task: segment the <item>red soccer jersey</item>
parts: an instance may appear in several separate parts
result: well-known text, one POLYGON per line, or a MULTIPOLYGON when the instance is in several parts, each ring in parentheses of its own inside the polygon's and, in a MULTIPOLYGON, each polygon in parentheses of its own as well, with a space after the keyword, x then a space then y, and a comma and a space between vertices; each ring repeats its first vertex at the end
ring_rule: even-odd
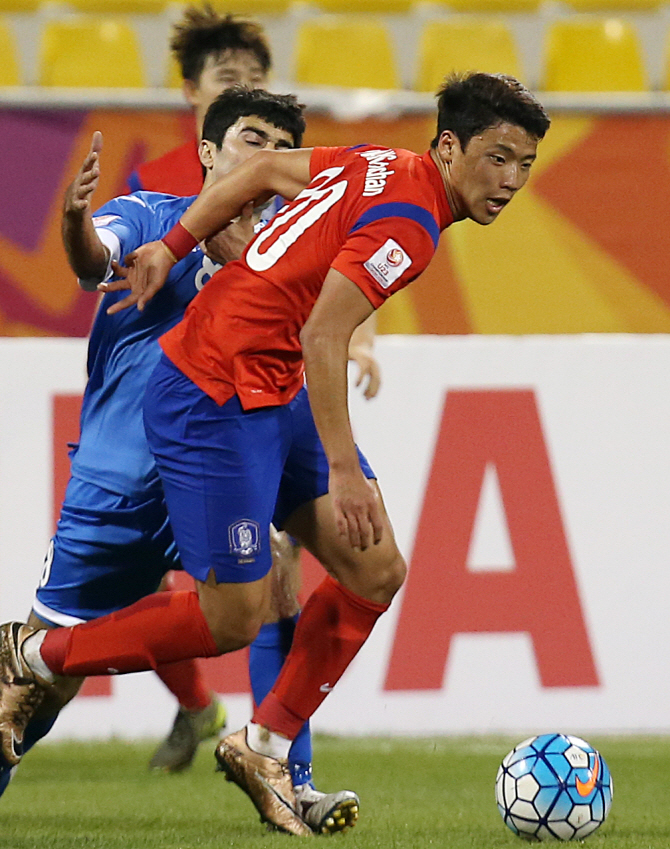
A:
POLYGON ((131 192, 143 190, 152 191, 184 197, 196 195, 201 191, 204 179, 202 166, 199 159, 196 138, 172 150, 158 158, 140 165, 128 178, 128 185, 131 192))
POLYGON ((310 164, 312 180, 293 202, 285 206, 248 246, 242 259, 217 272, 188 307, 183 321, 161 338, 162 348, 176 366, 220 405, 237 393, 245 409, 289 403, 303 384, 303 365, 299 334, 310 313, 331 266, 358 285, 375 308, 425 270, 436 249, 440 232, 453 221, 441 176, 428 152, 422 156, 405 150, 362 145, 355 148, 314 148, 310 164))

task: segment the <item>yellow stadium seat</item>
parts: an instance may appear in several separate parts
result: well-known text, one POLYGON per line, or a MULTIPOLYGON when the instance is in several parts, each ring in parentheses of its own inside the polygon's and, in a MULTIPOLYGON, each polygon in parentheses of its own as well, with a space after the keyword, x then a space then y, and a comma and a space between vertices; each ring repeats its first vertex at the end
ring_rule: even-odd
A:
POLYGON ((512 33, 503 21, 495 19, 469 18, 429 21, 421 32, 418 54, 418 70, 415 87, 418 91, 436 91, 450 72, 457 71, 479 70, 489 73, 505 73, 523 79, 520 62, 512 33))
POLYGON ((395 63, 394 51, 390 36, 384 25, 372 19, 325 15, 304 21, 298 28, 295 58, 295 80, 300 83, 318 85, 383 89, 399 88, 399 79, 395 63))
POLYGON ((18 61, 17 47, 13 33, 8 24, 0 19, 0 86, 13 86, 20 85, 21 82, 18 61))
POLYGON ((308 0, 314 5, 324 12, 335 13, 367 13, 381 14, 408 13, 417 0, 308 0))
POLYGON ((231 13, 245 16, 262 15, 272 15, 283 14, 287 12, 291 6, 292 0, 209 0, 210 4, 218 13, 223 14, 231 13))
POLYGON ((495 13, 502 14, 510 12, 534 12, 538 10, 541 4, 542 0, 431 0, 435 3, 445 7, 445 9, 449 11, 469 13, 495 13))
POLYGON ((549 25, 544 47, 544 72, 540 87, 547 91, 589 92, 642 91, 647 90, 647 82, 640 43, 635 29, 630 23, 616 18, 603 19, 557 20, 549 25))
POLYGON ((662 81, 662 88, 666 91, 670 91, 670 30, 668 30, 666 34, 666 47, 665 54, 664 77, 662 81))
POLYGON ((33 12, 42 4, 43 0, 0 0, 0 12, 24 12, 28 13, 33 12))
POLYGON ((582 12, 608 13, 613 14, 624 12, 641 12, 654 11, 660 8, 664 0, 564 0, 565 4, 573 11, 582 12))
POLYGON ((34 12, 45 0, 0 0, 0 12, 34 12))
POLYGON ((81 12, 93 14, 111 15, 124 14, 150 14, 163 12, 171 0, 66 0, 67 5, 81 12))
POLYGON ((39 77, 39 84, 46 86, 84 87, 142 87, 146 84, 137 37, 131 25, 121 20, 78 17, 46 22, 42 35, 39 77))

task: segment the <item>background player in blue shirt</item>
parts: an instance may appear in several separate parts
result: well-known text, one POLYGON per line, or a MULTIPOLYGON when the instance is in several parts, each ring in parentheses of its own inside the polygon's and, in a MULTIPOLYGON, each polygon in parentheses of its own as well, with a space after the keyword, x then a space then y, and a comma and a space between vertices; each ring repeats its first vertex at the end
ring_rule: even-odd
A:
MULTIPOLYGON (((35 626, 52 628, 87 621, 124 607, 155 591, 167 571, 179 563, 167 516, 161 485, 144 433, 142 409, 146 384, 161 353, 156 340, 182 318, 186 306, 221 265, 206 256, 199 245, 171 272, 167 286, 146 312, 126 311, 109 316, 106 310, 120 298, 120 293, 107 293, 103 298, 92 329, 88 351, 88 380, 82 405, 80 442, 72 451, 71 475, 56 534, 50 546, 29 621, 35 626)), ((90 198, 99 178, 98 156, 103 138, 96 133, 87 159, 67 195, 63 220, 63 236, 70 263, 83 288, 93 291, 101 280, 108 279, 124 256, 142 244, 161 237, 174 225, 194 199, 143 191, 117 198, 104 205, 93 218, 89 212, 90 198)), ((277 149, 299 147, 305 127, 301 109, 293 97, 237 87, 224 92, 207 112, 199 154, 206 172, 205 187, 261 148, 277 149)), ((323 795, 305 783, 304 815, 310 827, 321 832, 327 819, 333 832, 352 824, 357 814, 358 798, 350 791, 323 795)), ((57 690, 26 729, 24 751, 50 730, 59 710, 76 694, 82 679, 61 679, 57 690)), ((249 235, 243 223, 240 232, 223 232, 217 251, 235 259, 249 235)), ((9 768, 0 779, 0 791, 8 784, 9 768)))

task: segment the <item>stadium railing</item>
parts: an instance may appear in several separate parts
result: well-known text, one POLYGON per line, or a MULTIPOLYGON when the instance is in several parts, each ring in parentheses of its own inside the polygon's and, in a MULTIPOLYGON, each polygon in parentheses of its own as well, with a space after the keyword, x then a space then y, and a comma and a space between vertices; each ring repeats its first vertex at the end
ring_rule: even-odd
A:
MULTIPOLYGON (((67 88, 32 86, 0 86, 0 109, 79 109, 100 108, 138 110, 175 110, 187 112, 189 108, 179 90, 164 88, 139 89, 133 88, 67 88)), ((311 112, 324 113, 343 120, 355 120, 368 117, 391 118, 401 115, 432 115, 435 109, 434 94, 401 90, 355 89, 300 86, 275 80, 272 87, 277 92, 294 93, 311 112)), ((568 113, 613 115, 620 114, 670 113, 670 92, 536 92, 550 114, 568 113)))

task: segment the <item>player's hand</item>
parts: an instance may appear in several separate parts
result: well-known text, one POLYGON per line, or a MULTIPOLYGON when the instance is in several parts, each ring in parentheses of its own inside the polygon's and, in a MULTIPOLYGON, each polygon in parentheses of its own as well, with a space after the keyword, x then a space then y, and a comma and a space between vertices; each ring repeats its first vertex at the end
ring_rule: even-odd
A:
MULTIPOLYGON (((129 269, 124 266, 120 265, 116 260, 112 260, 111 264, 111 268, 113 272, 114 277, 124 281, 127 279, 129 273, 129 269)), ((127 282, 122 288, 128 288, 127 282)), ((119 283, 118 279, 116 282, 119 283)))
POLYGON ((123 278, 118 280, 99 284, 98 289, 104 292, 125 290, 130 288, 130 294, 109 308, 106 313, 112 315, 135 304, 141 312, 152 297, 162 288, 170 271, 175 263, 174 258, 166 246, 161 240, 143 245, 133 252, 125 257, 127 272, 123 278))
POLYGON ((358 370, 358 376, 355 384, 356 387, 363 386, 363 395, 368 401, 376 396, 381 386, 381 372, 379 364, 374 355, 371 348, 366 345, 350 345, 349 350, 349 359, 357 364, 358 370))
POLYGON ((64 201, 64 213, 69 215, 82 213, 90 209, 91 197, 98 185, 100 176, 99 154, 102 148, 103 138, 101 132, 97 131, 93 134, 90 148, 82 165, 74 179, 66 191, 64 201))
POLYGON ((213 236, 205 240, 203 248, 206 255, 215 262, 222 265, 240 258, 254 235, 254 223, 253 216, 255 203, 251 202, 244 207, 241 214, 222 230, 213 236))
POLYGON ((351 473, 338 472, 331 468, 329 479, 329 491, 335 512, 335 519, 340 534, 347 538, 352 548, 364 551, 372 544, 377 544, 381 541, 383 529, 382 514, 377 489, 367 480, 359 469, 351 473))

